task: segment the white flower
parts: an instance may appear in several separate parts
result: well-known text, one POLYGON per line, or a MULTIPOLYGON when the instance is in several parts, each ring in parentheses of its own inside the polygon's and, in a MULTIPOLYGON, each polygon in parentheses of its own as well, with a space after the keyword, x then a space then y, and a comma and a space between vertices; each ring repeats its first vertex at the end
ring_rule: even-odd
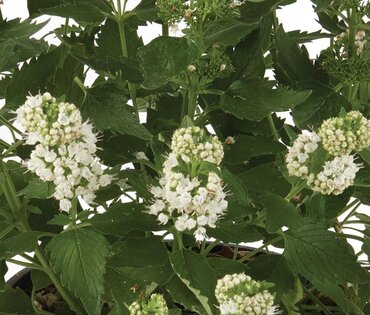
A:
POLYGON ((161 212, 158 216, 158 220, 160 223, 161 224, 166 224, 168 222, 169 218, 169 216, 162 213, 161 212))
POLYGON ((71 201, 67 199, 63 199, 59 201, 60 208, 61 210, 67 212, 71 209, 72 205, 71 201))

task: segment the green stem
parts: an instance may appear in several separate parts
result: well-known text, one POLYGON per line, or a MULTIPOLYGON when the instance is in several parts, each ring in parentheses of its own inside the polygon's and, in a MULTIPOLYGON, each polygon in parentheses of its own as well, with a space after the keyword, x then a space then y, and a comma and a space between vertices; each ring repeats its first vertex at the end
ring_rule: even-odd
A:
MULTIPOLYGON (((123 16, 126 6, 127 1, 124 1, 123 11, 121 4, 121 0, 117 0, 117 7, 116 18, 118 26, 122 53, 125 58, 129 58, 128 48, 125 34, 124 21, 123 16)), ((127 82, 133 106, 138 116, 139 112, 137 101, 137 90, 136 85, 130 82, 127 82)))
POLYGON ((65 23, 63 31, 63 35, 67 35, 68 31, 69 23, 69 19, 68 16, 65 20, 65 23))
POLYGON ((39 266, 33 263, 29 263, 21 261, 14 259, 9 259, 11 258, 5 260, 10 263, 11 263, 28 268, 33 269, 35 269, 42 270, 41 266, 39 266))
POLYGON ((351 89, 351 93, 349 99, 349 100, 351 103, 354 102, 359 88, 360 82, 356 82, 352 88, 351 89))
POLYGON ((18 222, 14 222, 16 223, 13 223, 5 227, 0 233, 0 240, 13 230, 18 224, 18 222))
POLYGON ((346 234, 342 233, 343 234, 337 234, 338 237, 350 239, 356 240, 362 242, 363 242, 366 240, 362 237, 350 234, 346 234))
POLYGON ((169 29, 168 24, 162 24, 162 36, 169 36, 169 29))
POLYGON ((204 253, 205 257, 206 256, 210 253, 212 249, 218 245, 221 241, 216 239, 216 240, 209 244, 205 250, 204 253))
POLYGON ((195 87, 191 86, 189 90, 188 99, 188 103, 187 114, 190 118, 193 122, 194 120, 195 112, 196 108, 197 96, 197 92, 195 87))
POLYGON ((200 254, 204 256, 207 256, 205 255, 206 243, 206 239, 204 238, 201 244, 200 254))
POLYGON ((236 260, 237 258, 239 246, 239 244, 236 244, 234 249, 233 256, 233 260, 236 260))
POLYGON ((83 98, 82 105, 85 101, 87 96, 87 89, 83 82, 77 77, 76 78, 75 76, 74 81, 82 91, 84 95, 84 100, 83 98))
POLYGON ((2 116, 0 114, 0 123, 4 124, 7 127, 12 131, 13 131, 20 135, 24 135, 23 134, 20 130, 15 127, 6 119, 2 116))
POLYGON ((354 214, 361 205, 361 203, 360 201, 356 199, 347 206, 345 211, 349 209, 353 206, 355 207, 348 213, 348 214, 342 222, 341 225, 343 226, 354 214))
POLYGON ((19 140, 13 144, 1 155, 0 159, 2 159, 9 155, 11 153, 20 146, 24 144, 24 141, 23 140, 19 140))
POLYGON ((183 249, 184 247, 184 246, 182 238, 182 232, 180 232, 176 230, 176 232, 175 236, 178 246, 179 249, 183 249))
POLYGON ((278 242, 281 241, 284 237, 281 235, 263 244, 263 245, 256 249, 252 251, 238 260, 239 262, 243 262, 250 259, 252 257, 261 251, 268 246, 278 242))
POLYGON ((275 140, 279 142, 280 136, 277 130, 275 125, 271 114, 270 115, 269 113, 268 118, 269 125, 273 134, 275 140))
POLYGON ((11 145, 4 141, 5 140, 0 139, 0 145, 5 146, 3 147, 9 148, 11 145))
POLYGON ((324 314, 329 315, 332 313, 330 311, 314 294, 307 289, 308 288, 303 287, 304 291, 307 295, 313 302, 317 304, 318 307, 322 310, 324 314))
POLYGON ((188 90, 184 90, 182 94, 183 95, 183 99, 181 113, 180 123, 181 123, 187 112, 187 107, 189 95, 189 91, 188 90))
POLYGON ((304 181, 298 184, 299 185, 294 185, 288 194, 285 198, 285 200, 289 201, 295 196, 303 190, 306 186, 306 182, 304 181))

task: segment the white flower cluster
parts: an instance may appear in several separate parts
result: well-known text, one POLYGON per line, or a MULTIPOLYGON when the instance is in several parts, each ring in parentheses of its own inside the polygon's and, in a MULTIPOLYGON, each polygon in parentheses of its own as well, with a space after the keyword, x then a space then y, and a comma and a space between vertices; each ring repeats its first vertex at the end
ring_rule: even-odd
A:
POLYGON ((42 95, 28 96, 25 104, 17 109, 17 120, 25 129, 28 134, 27 143, 31 145, 35 144, 39 142, 46 146, 54 146, 69 143, 80 137, 80 132, 82 124, 82 120, 80 112, 75 105, 62 102, 56 102, 56 99, 49 94, 51 93, 45 93, 42 95))
POLYGON ((220 305, 219 307, 221 315, 231 314, 232 315, 269 315, 278 314, 277 306, 274 303, 274 297, 267 289, 270 285, 265 282, 261 282, 253 280, 248 276, 243 273, 239 274, 227 275, 218 280, 215 292, 216 298, 220 305))
POLYGON ((360 151, 369 146, 370 144, 370 120, 366 119, 359 111, 351 111, 344 117, 331 118, 324 121, 319 129, 318 133, 322 141, 323 146, 331 155, 336 156, 347 155, 354 151, 360 151))
POLYGON ((142 303, 134 302, 129 306, 130 315, 168 315, 169 311, 165 300, 162 295, 158 294, 152 294, 148 301, 146 303, 142 303))
POLYGON ((96 144, 97 140, 96 136, 93 132, 92 125, 87 122, 82 123, 80 112, 73 104, 62 103, 58 103, 48 92, 41 96, 29 97, 24 105, 17 111, 18 115, 17 119, 22 123, 26 130, 33 134, 32 136, 38 143, 32 152, 30 158, 26 163, 28 169, 36 174, 41 180, 55 183, 55 190, 53 196, 60 201, 60 209, 68 212, 72 206, 72 199, 80 196, 88 203, 92 203, 95 197, 95 191, 110 184, 112 176, 103 173, 102 166, 95 154, 97 149, 96 144), (38 116, 33 114, 29 116, 24 114, 29 109, 30 104, 40 104, 32 108, 41 108, 45 114, 38 116), (37 121, 34 119, 41 119, 41 122, 45 123, 45 116, 47 121, 46 128, 37 128, 37 121), (63 121, 65 124, 54 125, 59 121, 63 121), (54 112, 50 116, 48 111, 54 112), (52 137, 49 136, 52 131, 52 137), (61 111, 58 106, 62 107, 61 111), (65 111, 66 108, 71 110, 65 111), (50 104, 50 108, 46 107, 50 104), (70 128, 66 128, 67 124, 70 128))
POLYGON ((315 191, 321 192, 323 194, 329 194, 338 195, 342 193, 345 189, 353 184, 356 174, 360 168, 359 165, 354 162, 354 157, 351 155, 346 155, 342 156, 336 157, 332 160, 326 161, 323 167, 323 170, 317 174, 310 174, 307 182, 311 189, 315 191))
POLYGON ((172 138, 171 147, 172 152, 177 156, 185 155, 185 156, 199 160, 207 161, 219 165, 223 158, 224 153, 223 149, 222 144, 216 136, 211 136, 207 137, 205 131, 198 127, 189 127, 187 128, 181 128, 176 130, 172 138))
POLYGON ((232 0, 230 3, 230 7, 232 8, 236 8, 244 4, 246 2, 244 1, 236 0, 232 0))
MULTIPOLYGON (((191 175, 186 171, 181 171, 179 166, 184 165, 188 166, 192 163, 199 163, 200 156, 193 155, 190 159, 182 150, 179 154, 179 148, 175 146, 175 153, 171 152, 164 163, 163 168, 163 175, 160 180, 160 186, 151 187, 151 191, 155 199, 153 203, 149 206, 149 213, 156 216, 161 224, 166 224, 171 219, 173 220, 175 227, 178 231, 192 231, 197 239, 205 238, 206 230, 206 226, 214 228, 218 219, 223 215, 227 208, 226 194, 223 190, 223 184, 221 178, 214 172, 210 172, 206 175, 196 173, 191 175)), ((219 156, 223 156, 219 149, 211 152, 217 152, 217 160, 213 154, 212 160, 216 160, 219 164, 219 156)), ((201 146, 193 140, 192 146, 205 148, 205 145, 201 146)), ((188 134, 183 131, 177 131, 175 136, 188 134)), ((208 153, 205 159, 209 159, 212 155, 208 153)), ((179 143, 176 140, 172 143, 179 143)))
POLYGON ((293 145, 289 150, 286 159, 288 172, 290 176, 295 176, 300 177, 303 179, 307 178, 309 171, 308 166, 309 158, 310 154, 314 152, 318 147, 318 143, 320 142, 320 138, 317 134, 313 132, 313 133, 304 134, 300 134, 295 141, 293 145))
POLYGON ((357 55, 360 55, 362 52, 367 41, 365 38, 366 34, 365 31, 361 30, 357 32, 355 36, 355 45, 357 48, 357 55))

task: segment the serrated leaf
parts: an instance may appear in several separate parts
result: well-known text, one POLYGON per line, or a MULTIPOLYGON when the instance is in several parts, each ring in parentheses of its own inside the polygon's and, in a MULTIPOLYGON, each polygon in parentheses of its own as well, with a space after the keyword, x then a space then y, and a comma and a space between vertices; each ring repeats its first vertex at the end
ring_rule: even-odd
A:
POLYGON ((9 40, 17 39, 18 40, 23 39, 27 39, 40 30, 48 23, 48 20, 44 22, 38 24, 34 23, 32 19, 27 19, 23 21, 19 18, 8 21, 5 20, 0 22, 0 43, 9 40))
POLYGON ((156 38, 146 45, 139 49, 139 57, 141 60, 141 67, 144 73, 144 87, 148 89, 155 89, 164 85, 168 82, 175 76, 179 74, 186 69, 186 68, 197 56, 198 50, 194 42, 183 37, 179 38, 173 37, 162 36, 156 38))
POLYGON ((37 177, 34 177, 28 184, 28 185, 18 193, 21 195, 23 195, 29 198, 43 199, 47 199, 51 197, 53 195, 55 187, 52 183, 43 181, 37 177))
POLYGON ((247 206, 250 204, 250 200, 248 196, 248 193, 246 189, 243 184, 237 176, 225 168, 223 168, 222 171, 222 178, 225 184, 226 184, 227 190, 231 191, 233 194, 237 199, 240 204, 247 206))
POLYGON ((41 232, 33 231, 27 232, 21 232, 17 235, 6 238, 3 238, 0 242, 0 258, 11 258, 18 254, 22 254, 26 252, 32 252, 36 248, 38 239, 41 232))
POLYGON ((286 245, 284 255, 287 260, 290 267, 294 272, 301 274, 310 280, 319 279, 323 281, 339 284, 348 282, 353 283, 366 283, 370 280, 368 274, 356 263, 357 257, 350 252, 349 245, 340 240, 335 237, 335 233, 328 231, 321 224, 311 223, 307 223, 298 227, 289 230, 284 235, 286 245))
POLYGON ((259 256, 248 264, 248 268, 251 268, 249 273, 251 277, 257 280, 263 280, 274 283, 273 289, 276 293, 277 299, 281 300, 289 312, 289 315, 298 315, 298 310, 295 304, 303 298, 303 292, 302 285, 298 278, 294 276, 288 266, 285 258, 281 255, 269 254, 259 256))
POLYGON ((53 219, 50 220, 46 223, 52 225, 65 226, 71 223, 69 216, 62 214, 57 214, 59 215, 55 215, 53 219))
POLYGON ((210 265, 217 273, 219 279, 227 274, 240 273, 244 273, 246 270, 246 265, 235 260, 230 259, 221 257, 208 257, 207 260, 210 265))
POLYGON ((214 306, 217 303, 214 295, 214 291, 216 286, 216 273, 209 265, 205 257, 190 250, 185 249, 181 249, 170 254, 170 262, 176 274, 181 280, 195 295, 202 305, 208 315, 212 315, 215 311, 214 306))
POLYGON ((221 109, 225 112, 232 114, 240 119, 247 118, 247 119, 259 121, 266 117, 273 112, 285 111, 293 108, 307 99, 311 93, 310 91, 304 91, 300 92, 288 89, 287 87, 278 87, 274 89, 273 88, 276 82, 272 81, 251 79, 249 80, 239 81, 235 81, 221 97, 221 109))
POLYGON ((47 246, 47 249, 50 254, 50 259, 54 268, 60 275, 62 283, 75 293, 76 296, 80 298, 88 314, 95 315, 100 308, 101 300, 101 296, 104 291, 104 278, 106 258, 108 256, 107 243, 104 237, 91 230, 81 228, 71 229, 54 237, 47 246))
POLYGON ((110 206, 105 213, 95 215, 90 221, 93 227, 104 234, 110 234, 120 236, 126 236, 130 232, 134 230, 151 231, 160 230, 164 229, 156 222, 156 217, 145 212, 144 204, 128 203, 115 203, 110 206))
POLYGON ((72 18, 78 21, 89 22, 95 23, 96 22, 102 22, 106 17, 107 13, 110 13, 110 9, 108 3, 104 1, 94 0, 65 0, 58 2, 54 3, 54 5, 47 8, 42 8, 40 11, 45 14, 52 15, 56 15, 62 17, 68 18, 72 18))
POLYGON ((243 38, 257 28, 258 28, 259 22, 247 23, 240 20, 232 19, 221 19, 207 23, 204 32, 204 43, 207 47, 213 44, 219 44, 224 46, 228 46, 235 45, 243 38))
POLYGON ((27 296, 25 292, 18 287, 14 289, 8 286, 7 286, 6 290, 0 294, 0 314, 7 315, 30 315, 28 314, 36 315, 32 305, 31 299, 27 296))
POLYGON ((236 137, 235 143, 227 147, 230 149, 225 152, 224 163, 234 165, 244 163, 251 159, 253 157, 265 155, 275 155, 281 152, 285 149, 285 146, 271 138, 262 136, 253 136, 241 135, 236 137))
POLYGON ((303 218, 296 207, 288 201, 282 197, 278 195, 268 193, 264 197, 262 202, 265 207, 266 211, 266 228, 269 233, 275 233, 284 226, 288 227, 292 227, 300 225, 303 220, 303 218))
POLYGON ((110 83, 101 83, 87 90, 87 96, 82 103, 80 108, 82 114, 85 119, 90 118, 98 129, 103 130, 112 130, 124 134, 132 135, 145 140, 149 140, 152 136, 144 126, 140 124, 139 117, 133 112, 133 108, 127 105, 127 91, 116 84, 110 83))
POLYGON ((7 274, 8 270, 7 264, 6 264, 5 260, 1 260, 0 263, 0 294, 6 290, 7 289, 7 285, 5 279, 5 275, 7 274))
POLYGON ((252 242, 257 241, 263 238, 253 226, 246 222, 236 222, 233 220, 220 220, 215 229, 208 229, 207 234, 211 237, 221 240, 226 243, 231 243, 252 242))
POLYGON ((360 154, 360 155, 366 162, 367 163, 370 165, 370 148, 367 148, 358 153, 360 154))

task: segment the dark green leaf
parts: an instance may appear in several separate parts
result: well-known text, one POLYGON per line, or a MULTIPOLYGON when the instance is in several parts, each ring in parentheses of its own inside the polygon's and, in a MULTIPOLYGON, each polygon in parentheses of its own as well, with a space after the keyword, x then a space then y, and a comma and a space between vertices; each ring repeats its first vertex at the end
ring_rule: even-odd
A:
POLYGON ((248 193, 246 189, 243 184, 238 177, 229 171, 225 168, 223 169, 222 170, 222 178, 227 188, 233 195, 237 199, 240 204, 247 206, 250 204, 250 200, 248 196, 248 193))
POLYGON ((102 83, 88 89, 86 98, 81 106, 81 112, 85 119, 90 118, 98 129, 103 130, 109 129, 120 133, 132 135, 142 139, 147 140, 151 138, 151 134, 140 124, 138 116, 133 111, 132 107, 127 105, 127 91, 118 85, 111 83, 102 83))
POLYGON ((274 89, 276 82, 263 80, 249 79, 251 80, 238 81, 234 82, 222 96, 221 99, 221 109, 226 112, 232 114, 237 117, 242 119, 245 118, 258 121, 261 120, 273 112, 285 111, 292 108, 306 100, 312 92, 309 91, 297 92, 284 87, 278 87, 274 89))
POLYGON ((193 42, 183 37, 181 38, 161 36, 163 37, 157 37, 145 46, 139 49, 139 56, 141 60, 141 64, 144 74, 144 81, 143 85, 148 89, 155 89, 160 87, 167 83, 175 76, 179 74, 186 69, 189 64, 197 57, 197 48, 193 42))
POLYGON ((145 208, 143 204, 127 203, 124 204, 116 203, 111 205, 105 213, 95 215, 90 221, 93 227, 102 233, 107 234, 111 234, 119 236, 126 236, 130 232, 134 230, 152 231, 164 229, 156 221, 156 217, 145 213, 145 208))
POLYGON ((36 248, 38 239, 41 232, 33 231, 28 232, 21 232, 15 236, 4 238, 0 241, 0 258, 11 258, 18 254, 22 254, 26 252, 32 252, 36 248))
POLYGON ((205 257, 190 250, 184 249, 171 253, 170 258, 171 264, 175 272, 181 280, 195 295, 202 305, 208 315, 214 314, 215 310, 216 300, 214 295, 214 291, 216 286, 216 273, 210 266, 205 257))
POLYGON ((349 109, 350 107, 348 100, 327 86, 319 82, 307 81, 298 85, 304 89, 312 89, 312 94, 305 101, 293 108, 292 113, 296 126, 302 129, 308 128, 313 126, 318 127, 321 125, 322 121, 329 118, 338 116, 342 108, 349 109))
POLYGON ((228 274, 239 273, 244 273, 246 270, 246 265, 244 264, 231 259, 219 257, 211 257, 207 258, 209 265, 217 272, 218 279, 228 274))
POLYGON ((156 5, 156 0, 142 0, 134 9, 132 12, 133 13, 141 20, 145 22, 149 22, 147 21, 153 22, 158 19, 158 13, 159 9, 156 5))
POLYGON ((53 184, 49 182, 45 182, 41 180, 37 177, 34 177, 23 190, 20 191, 19 194, 23 195, 29 198, 43 199, 47 199, 51 197, 52 196, 54 192, 54 188, 55 188, 53 184))
POLYGON ((277 299, 281 300, 289 312, 289 314, 298 315, 295 304, 302 299, 303 295, 302 286, 298 278, 293 275, 290 270, 284 257, 284 256, 272 254, 265 254, 259 256, 248 264, 250 271, 249 273, 251 277, 257 280, 263 280, 274 283, 275 287, 271 288, 276 291, 277 299))
POLYGON ((38 24, 34 23, 32 19, 27 19, 21 22, 21 19, 14 19, 9 21, 3 20, 5 21, 0 22, 0 43, 6 41, 15 39, 19 40, 24 39, 28 39, 34 34, 43 28, 48 22, 48 21, 43 22, 38 24))
POLYGON ((362 248, 361 248, 368 257, 368 260, 370 260, 370 238, 368 237, 367 237, 362 245, 362 248))
POLYGON ((226 164, 236 165, 237 164, 245 163, 253 157, 265 155, 273 155, 277 154, 281 152, 285 149, 285 146, 269 137, 240 135, 236 137, 236 140, 234 144, 228 146, 229 150, 226 150, 224 160, 226 164))
POLYGON ((104 237, 91 230, 80 228, 64 232, 53 238, 47 246, 47 249, 50 253, 50 259, 54 268, 60 275, 62 282, 80 298, 86 310, 90 314, 96 314, 100 307, 101 297, 104 291, 104 287, 103 276, 105 272, 105 262, 108 255, 107 242, 104 237))
POLYGON ((244 222, 237 222, 230 220, 221 220, 215 229, 208 229, 207 234, 211 237, 218 239, 226 243, 231 243, 252 242, 257 241, 262 239, 262 237, 254 227, 248 223, 244 222))
POLYGON ((31 273, 31 277, 33 288, 34 291, 38 291, 47 288, 50 284, 51 286, 52 282, 46 273, 42 271, 38 270, 32 270, 31 273))
POLYGON ((108 4, 104 1, 96 0, 63 0, 65 1, 56 2, 54 5, 47 8, 42 8, 40 11, 45 14, 52 15, 56 15, 62 17, 68 18, 72 18, 78 21, 89 22, 102 22, 105 18, 107 13, 110 13, 110 9, 108 4))
POLYGON ((370 165, 366 165, 366 166, 362 168, 357 172, 356 177, 354 182, 354 186, 363 187, 370 187, 370 165))
POLYGON ((204 42, 207 47, 213 44, 219 44, 224 46, 228 46, 235 45, 243 38, 257 28, 259 24, 257 22, 251 23, 246 23, 242 21, 234 19, 226 19, 222 20, 218 20, 207 23, 204 32, 204 42))
POLYGON ((24 315, 29 314, 36 315, 32 305, 31 299, 27 296, 25 292, 18 287, 14 289, 8 286, 5 291, 0 293, 0 314, 9 315, 24 315))
POLYGON ((332 35, 327 33, 323 33, 320 31, 309 33, 305 31, 295 30, 287 33, 287 34, 291 39, 293 41, 299 44, 301 44, 312 41, 318 39, 324 38, 328 38, 332 37, 332 35))
POLYGON ((10 110, 14 109, 25 101, 27 95, 31 94, 34 95, 40 92, 44 92, 47 84, 56 71, 56 67, 59 62, 62 52, 61 48, 56 48, 45 54, 40 55, 37 59, 32 59, 28 64, 26 63, 22 66, 20 70, 16 70, 13 75, 11 82, 8 85, 6 91, 6 102, 5 109, 10 110))
POLYGON ((267 164, 262 164, 250 169, 245 172, 240 174, 239 177, 250 192, 268 192, 283 196, 287 195, 290 190, 291 186, 284 178, 282 174, 276 167, 275 163, 265 163, 267 164))
POLYGON ((292 229, 285 233, 285 240, 286 248, 284 254, 291 269, 296 272, 301 274, 310 280, 319 279, 324 282, 326 281, 335 284, 350 282, 351 283, 365 283, 369 282, 369 275, 356 263, 357 257, 350 252, 349 245, 340 240, 335 237, 335 233, 327 231, 322 225, 313 223, 308 223, 292 229))
POLYGON ((273 233, 276 232, 284 226, 288 227, 292 227, 297 226, 301 223, 303 218, 296 207, 288 201, 282 197, 278 195, 272 194, 266 194, 265 198, 263 198, 263 204, 266 209, 266 228, 269 233, 273 233))
POLYGON ((242 6, 241 9, 241 15, 243 20, 248 21, 257 21, 262 17, 268 14, 274 10, 278 4, 282 2, 282 0, 264 0, 262 1, 248 1, 247 5, 242 6))
POLYGON ((68 215, 61 214, 57 214, 59 215, 54 216, 54 218, 47 222, 48 224, 52 225, 65 226, 71 223, 71 221, 68 215))
POLYGON ((314 286, 318 289, 321 293, 326 295, 333 299, 345 314, 365 315, 360 309, 360 308, 347 299, 346 295, 342 288, 334 283, 328 281, 324 281, 324 280, 320 278, 312 281, 314 286))
POLYGON ((370 148, 367 148, 358 153, 360 154, 360 155, 366 162, 367 163, 370 165, 370 148))
POLYGON ((174 275, 165 285, 165 289, 169 292, 174 302, 178 303, 184 306, 189 310, 197 313, 203 315, 207 314, 203 308, 201 304, 193 292, 182 282, 178 276, 174 275))
POLYGON ((0 263, 0 294, 6 290, 7 288, 6 282, 5 279, 5 275, 7 274, 8 270, 7 264, 6 264, 5 260, 1 260, 0 263))
POLYGON ((332 0, 314 0, 312 1, 315 5, 315 11, 316 13, 320 13, 324 11, 329 7, 332 2, 332 0))

